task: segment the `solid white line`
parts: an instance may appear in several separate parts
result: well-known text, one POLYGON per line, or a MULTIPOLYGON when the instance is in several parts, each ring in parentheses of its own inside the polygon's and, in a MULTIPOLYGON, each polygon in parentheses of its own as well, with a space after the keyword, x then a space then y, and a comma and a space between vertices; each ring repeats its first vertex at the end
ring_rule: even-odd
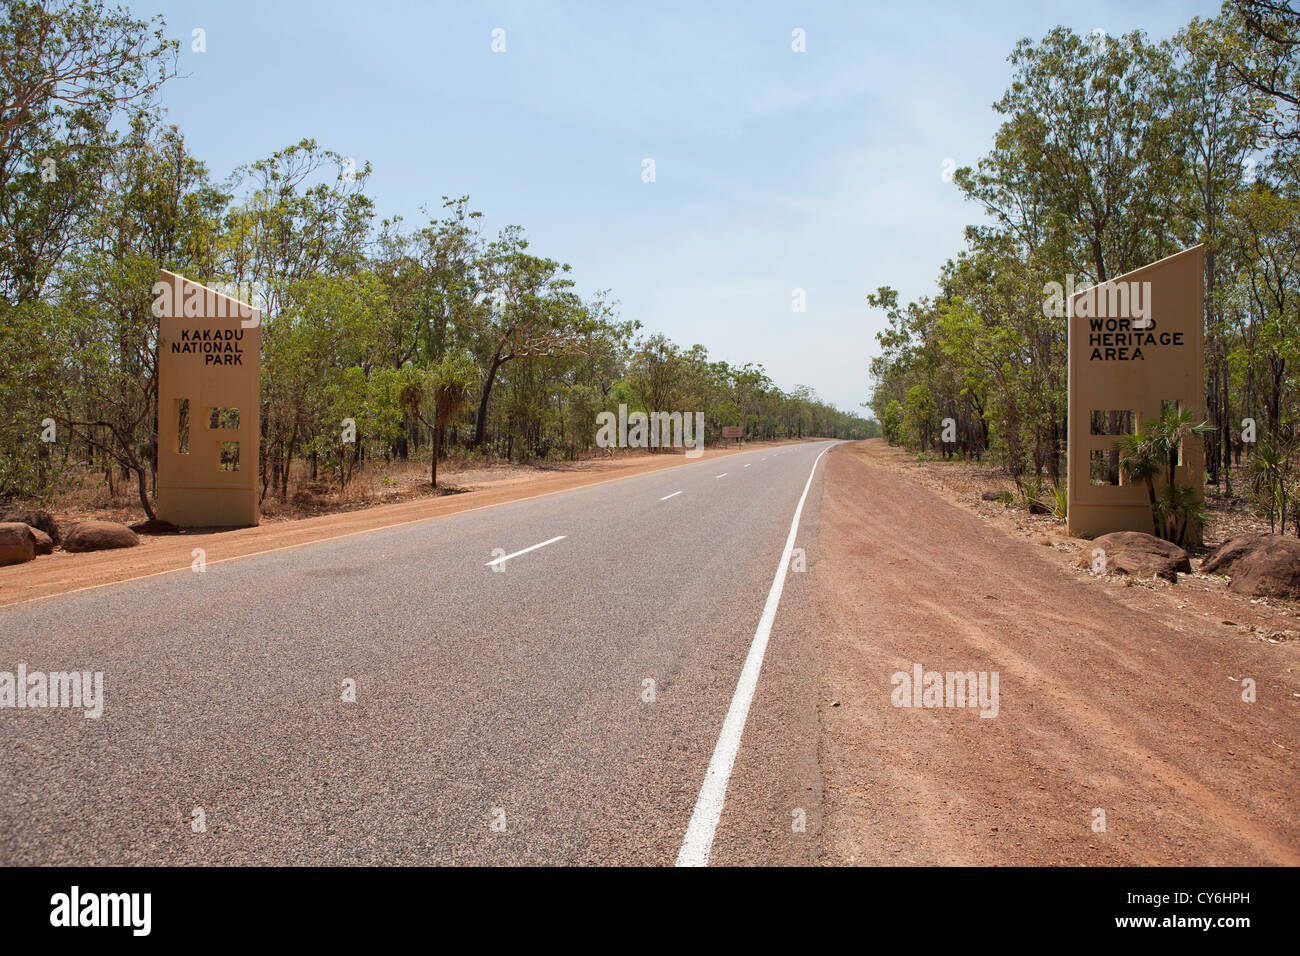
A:
POLYGON ((796 537, 801 513, 819 461, 830 446, 817 455, 794 513, 789 534, 761 616, 713 753, 676 862, 676 866, 707 866, 715 832, 724 805, 730 776, 739 747, 782 592, 796 537))
POLYGON ((565 538, 567 536, 561 535, 511 554, 500 557, 488 562, 485 566, 492 566, 509 560, 513 558, 535 550, 556 542, 565 538))
POLYGON ((664 501, 681 494, 683 492, 679 490, 663 497, 658 500, 664 501))
POLYGON ((722 473, 716 476, 715 475, 715 479, 721 479, 719 478, 724 477, 728 474, 726 473, 722 473))

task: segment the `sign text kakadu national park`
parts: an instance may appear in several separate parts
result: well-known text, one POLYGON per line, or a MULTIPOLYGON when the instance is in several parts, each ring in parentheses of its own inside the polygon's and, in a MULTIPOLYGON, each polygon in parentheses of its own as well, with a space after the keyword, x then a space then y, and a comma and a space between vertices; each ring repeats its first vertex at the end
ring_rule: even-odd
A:
POLYGON ((203 355, 205 365, 241 365, 243 358, 242 343, 244 335, 243 330, 182 329, 180 341, 171 343, 171 352, 175 354, 199 353, 203 355))
POLYGON ((159 385, 158 516, 179 526, 237 526, 259 523, 258 452, 260 436, 260 311, 247 303, 164 270, 155 286, 153 309, 159 320, 159 385))

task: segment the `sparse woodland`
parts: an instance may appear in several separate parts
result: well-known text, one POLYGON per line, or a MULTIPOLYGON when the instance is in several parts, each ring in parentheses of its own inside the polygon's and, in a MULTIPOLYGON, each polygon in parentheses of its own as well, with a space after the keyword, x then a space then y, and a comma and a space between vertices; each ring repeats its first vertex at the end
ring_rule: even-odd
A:
POLYGON ((989 155, 953 174, 954 185, 986 215, 967 228, 964 249, 940 268, 938 295, 906 304, 887 286, 868 298, 889 320, 871 369, 875 386, 871 406, 889 441, 919 453, 992 458, 1031 495, 1052 497, 1064 485, 1067 400, 1066 319, 1046 308, 1048 283, 1092 286, 1200 242, 1207 246, 1205 407, 1192 411, 1206 429, 1207 481, 1226 495, 1250 491, 1269 522, 1300 531, 1300 469, 1300 159, 1300 13, 1284 1, 1232 0, 1211 20, 1194 19, 1170 41, 1154 42, 1140 33, 1079 35, 1059 26, 1038 41, 1024 40, 1009 55, 1014 80, 995 108, 1002 121, 989 155), (942 441, 941 421, 956 422, 956 442, 942 441))
POLYGON ((378 220, 366 187, 371 167, 306 138, 242 167, 219 183, 156 104, 163 84, 176 81, 179 47, 157 18, 147 22, 97 2, 6 2, 0 26, 0 500, 46 497, 71 473, 101 474, 111 488, 128 490, 148 511, 156 467, 156 323, 150 289, 161 267, 235 293, 263 310, 260 473, 264 499, 290 496, 292 474, 344 485, 373 462, 418 459, 436 467, 434 453, 526 460, 575 459, 595 453, 596 414, 626 404, 632 409, 704 411, 708 441, 719 441, 722 425, 743 425, 748 439, 869 436, 875 423, 830 407, 805 386, 781 390, 759 365, 712 361, 702 346, 682 347, 622 316, 611 293, 580 296, 566 264, 535 251, 518 225, 487 236, 468 197, 437 197, 407 220, 378 220), (344 442, 345 419, 355 422, 356 442, 344 442))

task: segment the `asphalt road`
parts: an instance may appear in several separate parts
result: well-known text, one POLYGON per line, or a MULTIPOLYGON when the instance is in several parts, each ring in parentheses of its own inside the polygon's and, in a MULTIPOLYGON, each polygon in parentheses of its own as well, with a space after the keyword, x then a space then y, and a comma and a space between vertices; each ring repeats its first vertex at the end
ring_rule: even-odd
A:
MULTIPOLYGON (((829 441, 754 451, 484 510, 273 552, 0 609, 0 669, 103 671, 105 712, 98 721, 69 710, 0 709, 0 864, 673 863, 677 858, 814 461, 829 441), (347 681, 355 681, 355 703, 343 700, 347 681)), ((816 860, 820 806, 811 600, 806 573, 788 574, 712 846, 711 863, 804 863, 816 860)), ((813 568, 822 471, 817 467, 794 541, 813 568)))

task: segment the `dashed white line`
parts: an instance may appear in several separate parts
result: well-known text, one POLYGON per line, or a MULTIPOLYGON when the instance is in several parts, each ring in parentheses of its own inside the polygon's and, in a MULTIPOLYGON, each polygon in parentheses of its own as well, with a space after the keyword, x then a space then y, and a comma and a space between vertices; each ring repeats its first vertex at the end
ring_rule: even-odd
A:
POLYGON ((816 457, 795 511, 787 540, 756 631, 746 658, 676 861, 677 866, 707 866, 715 832, 725 801, 727 788, 744 729, 786 577, 803 507, 820 459, 831 445, 816 457))
POLYGON ((728 474, 726 473, 722 473, 714 477, 718 479, 719 479, 726 476, 728 474))
POLYGON ((746 468, 751 466, 751 464, 749 463, 747 463, 743 466, 746 467, 746 468))
POLYGON ((679 490, 663 497, 658 500, 664 501, 683 493, 679 490))
POLYGON ((496 558, 485 565, 490 567, 507 561, 524 554, 554 543, 565 538, 566 536, 560 535, 508 555, 496 558))

